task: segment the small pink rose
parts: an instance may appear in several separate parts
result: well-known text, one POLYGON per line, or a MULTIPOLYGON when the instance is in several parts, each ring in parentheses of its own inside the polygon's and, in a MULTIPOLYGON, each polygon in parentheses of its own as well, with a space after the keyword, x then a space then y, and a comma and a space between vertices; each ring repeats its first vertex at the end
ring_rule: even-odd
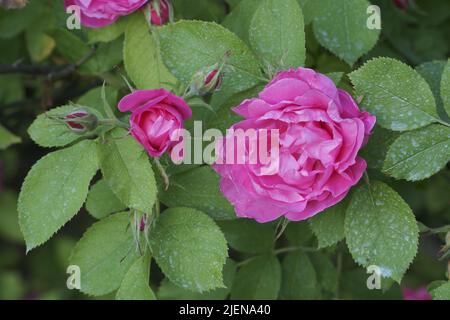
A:
POLYGON ((404 300, 432 300, 432 298, 425 287, 421 287, 416 289, 406 288, 406 287, 401 289, 403 294, 404 300))
POLYGON ((171 140, 171 136, 177 133, 178 130, 183 128, 183 121, 191 117, 192 111, 185 101, 181 98, 164 89, 159 89, 155 90, 138 90, 124 97, 119 103, 118 107, 121 112, 131 112, 130 125, 131 125, 130 132, 136 139, 147 151, 152 157, 159 157, 177 143, 171 140))
MULTIPOLYGON (((278 129, 279 141, 278 170, 271 170, 271 165, 259 163, 231 164, 217 162, 212 166, 221 176, 221 191, 234 206, 238 216, 255 219, 259 222, 268 222, 283 216, 292 221, 304 220, 341 201, 352 187, 360 180, 366 168, 366 162, 356 154, 367 141, 376 120, 371 114, 361 111, 352 97, 346 92, 337 88, 331 79, 310 69, 300 68, 279 73, 256 98, 243 101, 234 111, 246 119, 233 125, 232 129, 254 129, 260 133, 274 129, 278 129)), ((250 137, 245 146, 247 154, 251 154, 248 146, 254 138, 250 137)), ((224 150, 218 148, 219 159, 223 159, 224 150)))
POLYGON ((170 17, 170 15, 171 5, 170 0, 154 0, 150 2, 149 6, 151 22, 154 25, 162 25, 168 22, 170 17))
POLYGON ((100 28, 114 23, 119 17, 127 15, 137 10, 145 4, 148 0, 113 0, 115 1, 107 0, 64 0, 65 9, 66 8, 73 5, 80 7, 81 17, 81 22, 84 26, 92 28, 100 28))

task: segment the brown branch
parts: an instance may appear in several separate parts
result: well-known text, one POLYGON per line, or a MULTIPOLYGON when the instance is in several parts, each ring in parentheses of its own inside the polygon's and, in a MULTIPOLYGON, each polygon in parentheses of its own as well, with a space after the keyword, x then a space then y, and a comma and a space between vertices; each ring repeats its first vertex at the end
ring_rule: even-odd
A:
POLYGON ((81 66, 93 57, 96 52, 97 48, 95 45, 88 53, 77 62, 64 66, 58 66, 36 65, 31 65, 11 64, 13 65, 5 64, 0 64, 0 74, 24 74, 29 75, 44 76, 50 81, 55 81, 67 77, 73 73, 81 66))

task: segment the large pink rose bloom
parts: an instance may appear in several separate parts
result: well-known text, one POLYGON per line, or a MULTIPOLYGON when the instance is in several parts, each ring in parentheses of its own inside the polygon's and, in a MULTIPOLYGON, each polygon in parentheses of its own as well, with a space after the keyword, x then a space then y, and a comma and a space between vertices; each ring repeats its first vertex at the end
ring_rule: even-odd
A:
POLYGON ((76 5, 80 7, 81 15, 81 22, 84 26, 92 28, 99 28, 113 23, 121 16, 127 15, 135 11, 144 5, 148 0, 64 0, 65 7, 76 5))
POLYGON ((131 112, 130 125, 130 131, 133 136, 147 151, 152 157, 159 157, 165 152, 173 147, 178 142, 173 138, 177 136, 179 130, 183 128, 183 121, 191 117, 192 113, 190 108, 183 99, 164 89, 159 89, 155 90, 138 90, 124 97, 119 103, 118 107, 121 112, 131 112))
POLYGON ((292 221, 304 220, 341 201, 347 194, 350 188, 360 180, 366 168, 365 160, 357 156, 358 150, 365 144, 376 121, 375 117, 366 112, 361 112, 352 97, 346 92, 337 88, 329 78, 310 69, 300 68, 296 70, 280 72, 256 98, 247 100, 233 110, 246 119, 232 126, 233 129, 279 129, 279 167, 275 172, 266 169, 271 165, 253 164, 214 164, 213 168, 221 175, 221 191, 234 206, 238 216, 255 219, 259 222, 268 222, 283 216, 292 221))

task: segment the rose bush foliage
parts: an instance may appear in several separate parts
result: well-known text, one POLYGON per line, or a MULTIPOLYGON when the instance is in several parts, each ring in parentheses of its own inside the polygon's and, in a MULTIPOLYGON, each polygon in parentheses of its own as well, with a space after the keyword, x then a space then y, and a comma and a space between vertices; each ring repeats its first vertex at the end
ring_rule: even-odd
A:
MULTIPOLYGON (((81 293, 120 299, 360 299, 367 298, 450 299, 448 272, 450 211, 448 202, 450 146, 450 66, 445 26, 450 19, 447 1, 436 0, 432 6, 426 1, 348 0, 194 0, 134 0, 46 1, 30 0, 23 9, 0 10, 0 104, 0 149, 8 148, 0 158, 0 180, 19 155, 37 162, 24 164, 30 172, 5 174, 7 184, 17 175, 20 195, 9 188, 0 192, 0 236, 25 246, 30 255, 45 252, 52 257, 64 250, 64 259, 58 263, 63 279, 56 284, 66 292, 64 276, 68 264, 81 267, 81 293), (261 165, 209 163, 176 164, 170 159, 177 130, 188 129, 195 160, 203 153, 202 142, 197 141, 198 120, 204 128, 226 133, 226 129, 280 129, 280 170, 273 172, 261 165), (81 13, 81 30, 67 30, 65 8, 77 4, 81 13), (381 276, 382 290, 367 289, 367 268, 375 266, 381 276), (379 17, 368 7, 374 3, 382 9, 381 29, 368 27, 379 17), (17 107, 24 99, 26 112, 17 107)), ((22 280, 17 274, 9 271, 0 283, 22 280)))

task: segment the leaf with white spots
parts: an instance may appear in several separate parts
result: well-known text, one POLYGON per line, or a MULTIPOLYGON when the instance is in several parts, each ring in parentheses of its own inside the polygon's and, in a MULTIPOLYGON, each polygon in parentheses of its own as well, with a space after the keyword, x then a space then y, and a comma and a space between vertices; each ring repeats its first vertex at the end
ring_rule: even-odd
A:
POLYGON ((261 5, 257 9, 250 26, 250 42, 252 47, 259 57, 265 62, 275 67, 285 69, 292 67, 298 67, 304 65, 306 54, 304 25, 302 11, 296 0, 263 0, 261 5))
POLYGON ((126 273, 138 258, 138 253, 131 229, 129 227, 129 213, 124 212, 115 214, 95 223, 87 230, 74 249, 70 258, 70 265, 74 265, 80 267, 80 283, 82 292, 91 295, 98 296, 107 294, 119 288, 126 273))
POLYGON ((125 29, 124 52, 124 65, 128 75, 131 79, 138 89, 148 89, 164 87, 169 83, 174 83, 175 79, 163 64, 157 42, 150 32, 149 26, 145 20, 144 14, 140 13, 135 13, 129 20, 125 29))
POLYGON ((450 128, 442 125, 432 125, 413 131, 404 133, 396 139, 389 149, 383 167, 383 172, 397 179, 405 179, 409 181, 416 181, 426 179, 441 170, 450 160, 450 128))
MULTIPOLYGON (((38 116, 29 128, 28 132, 33 141, 42 147, 60 147, 65 146, 81 138, 83 136, 72 131, 66 124, 61 121, 56 120, 51 118, 57 116, 62 117, 81 108, 75 106, 67 105, 52 109, 49 111, 38 116)), ((83 107, 83 109, 86 109, 96 114, 96 112, 89 108, 83 107)))
POLYGON ((87 196, 90 182, 98 169, 98 163, 96 151, 96 142, 87 140, 66 149, 51 153, 39 160, 29 172, 23 184, 18 203, 19 223, 26 242, 28 251, 40 245, 46 241, 65 224, 80 210, 87 196))
POLYGON ((404 131, 411 130, 422 127, 434 122, 443 122, 438 117, 435 100, 432 92, 426 81, 413 69, 407 65, 399 61, 389 58, 378 58, 369 61, 362 67, 350 74, 350 78, 355 87, 357 92, 364 97, 361 106, 376 116, 378 124, 388 129, 396 131, 404 131))
POLYGON ((391 278, 399 282, 416 255, 418 243, 418 227, 413 213, 404 200, 392 189, 384 183, 373 181, 369 187, 365 185, 359 187, 354 193, 346 213, 345 222, 345 231, 347 244, 351 254, 356 262, 365 267, 373 265, 378 266, 383 277, 391 278))
POLYGON ((169 189, 165 192, 161 192, 160 197, 160 201, 169 207, 188 206, 186 207, 194 208, 206 213, 216 220, 227 220, 235 218, 234 208, 222 194, 219 189, 220 179, 219 175, 209 166, 203 166, 175 175, 171 176, 169 189))
POLYGON ((126 206, 122 204, 122 203, 112 191, 108 184, 106 180, 102 179, 93 185, 90 190, 86 202, 86 209, 91 215, 97 219, 101 219, 109 215, 109 214, 122 211, 126 209, 126 206))
POLYGON ((344 239, 344 227, 345 211, 348 205, 348 201, 343 201, 338 204, 332 207, 327 209, 313 217, 314 218, 309 219, 309 223, 313 232, 316 236, 319 243, 318 247, 321 248, 327 247, 335 244, 344 239))
POLYGON ((228 254, 226 240, 220 229, 208 215, 195 209, 185 208, 171 208, 162 213, 150 233, 150 244, 155 259, 162 271, 171 282, 183 288, 198 292, 203 292, 224 286, 222 272, 228 254))
POLYGON ((98 151, 101 169, 104 179, 108 182, 109 186, 119 199, 130 208, 150 213, 156 200, 156 194, 157 192, 156 183, 152 168, 147 155, 141 146, 132 137, 128 136, 126 131, 122 129, 117 129, 106 135, 105 141, 100 141, 98 145, 98 151))
POLYGON ((176 23, 166 25, 158 29, 160 38, 162 59, 168 68, 176 78, 185 84, 189 83, 196 72, 206 67, 212 66, 223 61, 226 54, 230 55, 226 60, 226 71, 225 69, 221 89, 216 93, 220 94, 222 100, 225 100, 234 94, 248 89, 254 86, 262 80, 260 66, 257 59, 243 41, 233 33, 222 26, 212 22, 192 21, 180 21, 176 23))
POLYGON ((449 59, 446 64, 442 75, 441 84, 441 95, 446 112, 450 117, 450 59, 449 59))
POLYGON ((152 290, 149 285, 150 268, 150 264, 151 258, 147 255, 145 255, 140 258, 134 262, 134 263, 127 272, 124 277, 120 287, 116 295, 116 300, 155 300, 156 298, 152 290))
POLYGON ((313 26, 315 35, 319 43, 350 65, 352 65, 362 56, 371 50, 378 41, 380 30, 376 29, 369 29, 367 26, 368 17, 367 10, 370 4, 367 0, 353 0, 350 2, 347 0, 320 0, 320 14, 314 19, 313 26))
POLYGON ((433 290, 431 293, 434 300, 450 300, 450 281, 446 283, 433 290))

